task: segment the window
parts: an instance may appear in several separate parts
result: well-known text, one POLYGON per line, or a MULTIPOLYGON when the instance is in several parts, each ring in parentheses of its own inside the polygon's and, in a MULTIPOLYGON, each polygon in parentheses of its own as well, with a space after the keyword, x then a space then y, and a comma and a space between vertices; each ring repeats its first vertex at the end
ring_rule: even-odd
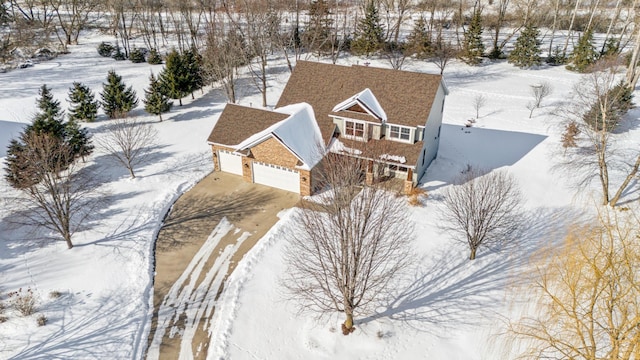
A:
POLYGON ((390 138, 395 139, 399 139, 409 141, 411 132, 410 128, 406 127, 396 126, 392 125, 391 127, 390 125, 390 138))
POLYGON ((348 136, 362 138, 364 137, 364 123, 361 123, 345 120, 345 135, 348 136))

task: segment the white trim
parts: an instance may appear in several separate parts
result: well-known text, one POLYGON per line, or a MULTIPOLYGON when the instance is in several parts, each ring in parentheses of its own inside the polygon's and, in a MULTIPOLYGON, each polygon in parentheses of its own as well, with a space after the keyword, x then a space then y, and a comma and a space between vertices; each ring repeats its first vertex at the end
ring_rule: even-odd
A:
POLYGON ((368 129, 367 122, 365 121, 355 120, 347 118, 343 118, 344 123, 343 124, 344 130, 342 136, 348 139, 363 141, 363 142, 368 140, 368 135, 367 131, 368 129), (347 134, 347 122, 351 122, 354 123, 354 133, 356 132, 355 128, 356 124, 362 124, 363 126, 362 133, 363 131, 363 135, 364 136, 360 137, 356 135, 351 135, 347 134))
POLYGON ((387 124, 388 130, 388 136, 389 140, 408 143, 414 143, 415 133, 415 129, 416 128, 407 126, 392 124, 387 124), (403 129, 407 129, 409 132, 409 137, 410 138, 406 139, 401 138, 402 132, 403 129), (398 137, 393 137, 392 134, 392 127, 398 127, 398 137), (413 136, 412 138, 412 134, 413 132, 413 136))

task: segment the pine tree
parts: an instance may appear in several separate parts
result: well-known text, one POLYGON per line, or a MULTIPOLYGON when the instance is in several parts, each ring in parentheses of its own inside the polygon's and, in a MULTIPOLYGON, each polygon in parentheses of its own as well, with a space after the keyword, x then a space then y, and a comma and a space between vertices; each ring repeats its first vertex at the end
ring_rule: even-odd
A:
POLYGON ((182 106, 182 98, 188 94, 187 80, 188 81, 186 72, 188 67, 183 64, 182 58, 178 52, 174 49, 167 56, 165 60, 165 67, 159 75, 159 80, 162 85, 163 93, 167 96, 173 99, 179 100, 179 105, 182 106))
MULTIPOLYGON (((20 189, 26 188, 38 183, 39 179, 37 178, 35 169, 32 167, 36 164, 32 164, 24 158, 27 150, 25 145, 20 140, 12 139, 7 149, 5 161, 5 179, 13 188, 20 189)), ((25 136, 22 133, 20 139, 25 136)))
POLYGON ((90 136, 86 128, 80 127, 79 123, 75 119, 71 119, 65 123, 65 142, 70 146, 75 158, 81 157, 84 162, 86 156, 90 155, 93 151, 94 147, 91 143, 90 136))
POLYGON ((364 54, 368 56, 372 53, 381 49, 383 44, 384 32, 383 28, 381 24, 377 6, 373 0, 369 0, 366 5, 365 12, 365 17, 358 22, 355 38, 351 44, 352 51, 356 54, 364 54))
POLYGON ((598 58, 598 54, 593 45, 593 35, 592 30, 589 29, 580 37, 571 55, 571 64, 567 66, 568 70, 576 71, 582 73, 588 72, 591 66, 595 63, 598 58))
POLYGON ((468 29, 464 33, 463 46, 460 58, 466 63, 470 65, 478 65, 480 62, 485 50, 485 47, 482 41, 482 34, 483 30, 482 25, 482 21, 480 9, 476 7, 468 29))
POLYGON ((27 159, 29 150, 26 140, 34 134, 45 134, 56 141, 70 146, 72 157, 64 156, 65 161, 72 162, 79 157, 83 158, 93 152, 93 147, 89 134, 85 128, 81 128, 77 122, 73 120, 63 123, 64 113, 60 108, 60 102, 55 100, 47 86, 43 85, 40 90, 40 97, 35 101, 39 112, 34 116, 32 124, 28 125, 17 139, 13 139, 7 149, 5 178, 11 186, 17 189, 23 189, 37 184, 41 179, 37 176, 42 173, 33 167, 39 164, 31 164, 27 159))
POLYGON ((158 115, 162 122, 162 118, 161 114, 169 111, 172 107, 172 103, 167 96, 162 93, 162 85, 152 72, 149 79, 150 81, 149 90, 145 89, 145 98, 143 101, 145 105, 145 110, 149 113, 154 115, 158 115))
POLYGON ((185 87, 184 89, 186 93, 191 93, 192 99, 194 98, 194 92, 199 89, 204 85, 204 79, 202 65, 202 57, 195 48, 184 51, 181 57, 181 61, 186 68, 185 77, 185 87))
POLYGON ((541 65, 541 61, 540 52, 541 54, 540 45, 541 43, 539 39, 540 32, 535 26, 527 24, 516 41, 514 49, 509 55, 508 62, 513 64, 521 68, 527 68, 533 66, 541 65))
POLYGON ((427 28, 427 24, 425 19, 421 16, 414 24, 412 31, 409 35, 407 39, 406 47, 407 51, 411 54, 415 54, 418 59, 424 59, 428 58, 431 54, 432 50, 431 38, 430 33, 427 28))
POLYGON ((72 87, 69 90, 69 98, 68 100, 71 106, 69 110, 69 120, 92 122, 96 120, 99 103, 95 98, 95 96, 89 87, 78 82, 74 82, 72 87))
POLYGON ((137 106, 138 100, 135 92, 130 85, 127 89, 120 76, 113 70, 109 70, 107 78, 107 83, 103 85, 103 91, 101 94, 102 102, 101 104, 104 111, 111 119, 126 116, 128 112, 137 106))

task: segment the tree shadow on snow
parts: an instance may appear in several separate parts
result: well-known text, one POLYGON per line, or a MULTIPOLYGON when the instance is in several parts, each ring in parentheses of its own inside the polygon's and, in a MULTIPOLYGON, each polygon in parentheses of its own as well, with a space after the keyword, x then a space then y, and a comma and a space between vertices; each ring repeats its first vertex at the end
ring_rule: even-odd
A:
POLYGON ((64 294, 53 302, 50 309, 47 313, 49 320, 46 326, 51 334, 37 341, 29 341, 20 352, 8 360, 39 360, 88 359, 114 359, 131 357, 133 349, 126 345, 131 344, 132 336, 131 331, 135 324, 142 322, 144 314, 137 310, 133 313, 125 310, 131 307, 130 294, 120 293, 95 299, 99 304, 89 313, 83 311, 82 305, 90 299, 90 295, 76 294, 64 294))
POLYGON ((381 304, 376 313, 359 321, 359 323, 366 323, 382 318, 400 321, 419 331, 429 332, 436 336, 446 330, 468 325, 478 325, 489 319, 501 318, 498 312, 504 305, 505 288, 517 281, 522 281, 530 255, 543 247, 557 242, 566 233, 565 224, 567 218, 573 215, 567 207, 560 209, 541 209, 532 213, 525 221, 527 225, 523 231, 522 236, 499 249, 481 251, 476 259, 472 261, 468 260, 468 247, 459 243, 423 257, 408 278, 408 285, 389 293, 386 300, 381 304))
POLYGON ((181 198, 174 204, 164 220, 163 225, 158 235, 156 249, 160 251, 166 251, 186 245, 190 239, 206 238, 221 219, 225 216, 232 224, 237 220, 263 210, 262 204, 268 203, 274 196, 269 193, 261 192, 251 189, 240 194, 234 193, 222 196, 204 194, 186 199, 181 198))

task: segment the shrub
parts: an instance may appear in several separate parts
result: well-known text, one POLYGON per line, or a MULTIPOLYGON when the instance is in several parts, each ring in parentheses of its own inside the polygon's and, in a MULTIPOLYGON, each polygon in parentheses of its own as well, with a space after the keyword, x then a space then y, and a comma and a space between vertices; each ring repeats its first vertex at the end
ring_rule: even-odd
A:
POLYGON ((62 296, 62 292, 56 290, 49 292, 49 298, 54 299, 60 298, 62 296))
POLYGON ((413 206, 417 206, 421 204, 421 200, 420 202, 421 197, 427 198, 427 191, 421 188, 415 187, 415 189, 414 187, 409 195, 408 200, 409 204, 413 206))
POLYGON ((142 63, 146 61, 145 56, 148 51, 146 49, 140 48, 135 48, 130 52, 129 56, 129 60, 134 63, 142 63))
POLYGON ((36 310, 37 299, 33 292, 29 287, 24 293, 22 287, 17 291, 11 292, 8 294, 11 304, 21 315, 26 316, 32 315, 36 310))
POLYGON ((567 57, 565 53, 561 51, 559 47, 557 45, 552 52, 546 59, 546 63, 552 66, 556 66, 563 65, 567 63, 567 57))
POLYGON ((153 65, 158 64, 162 64, 162 58, 161 56, 156 49, 151 49, 149 52, 147 59, 147 61, 148 63, 153 65))
POLYGON ((114 52, 117 49, 110 43, 106 42, 102 42, 98 47, 98 54, 104 57, 109 57, 113 56, 114 52))
POLYGON ((37 318, 37 325, 40 326, 44 326, 46 325, 48 321, 47 317, 43 314, 40 314, 37 318))
POLYGON ((119 47, 118 46, 115 50, 115 53, 113 53, 112 58, 116 60, 117 61, 121 61, 126 59, 125 55, 122 53, 119 47))

